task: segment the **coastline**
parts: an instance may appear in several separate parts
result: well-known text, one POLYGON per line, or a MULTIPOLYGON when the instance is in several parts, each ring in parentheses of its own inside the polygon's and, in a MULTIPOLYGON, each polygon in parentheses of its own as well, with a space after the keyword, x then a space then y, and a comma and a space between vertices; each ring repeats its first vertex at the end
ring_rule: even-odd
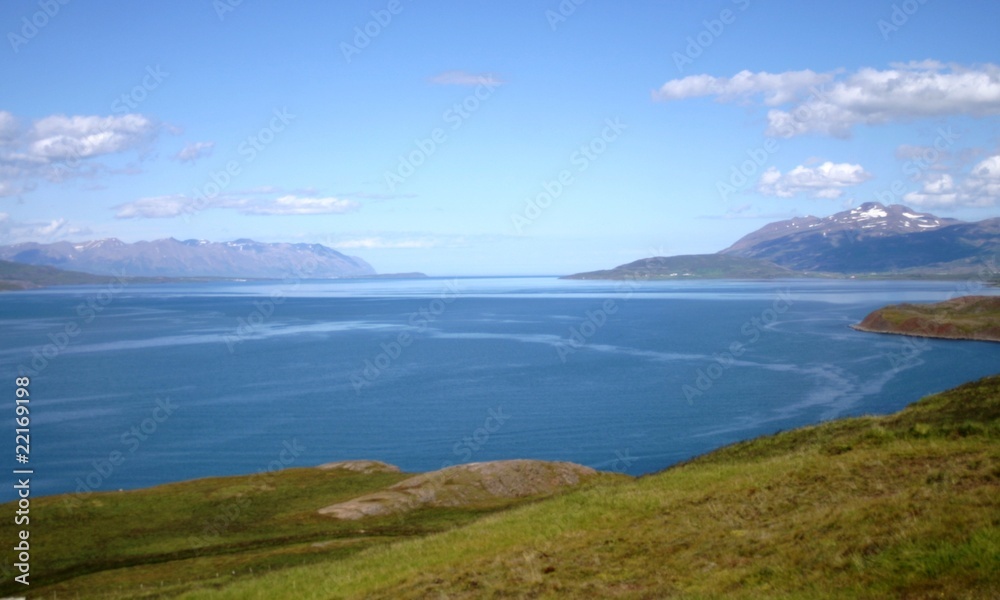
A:
POLYGON ((852 329, 861 332, 888 335, 896 335, 919 338, 940 339, 959 341, 975 341, 1000 343, 1000 337, 972 337, 965 335, 957 335, 935 334, 907 332, 901 331, 882 330, 867 328, 859 323, 848 326, 852 329))
POLYGON ((1000 342, 1000 296, 969 295, 958 297, 932 304, 919 304, 905 303, 886 306, 869 313, 862 321, 850 326, 855 330, 873 333, 883 333, 927 338, 975 341, 1000 342))

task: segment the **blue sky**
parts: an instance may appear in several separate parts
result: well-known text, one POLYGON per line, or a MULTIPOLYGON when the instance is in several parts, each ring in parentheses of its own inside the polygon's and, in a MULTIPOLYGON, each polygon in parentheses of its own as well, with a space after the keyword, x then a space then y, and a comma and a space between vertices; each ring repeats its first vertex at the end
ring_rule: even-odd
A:
POLYGON ((366 259, 380 272, 421 271, 434 275, 559 274, 609 267, 652 255, 715 252, 768 222, 799 215, 825 215, 874 199, 967 220, 998 216, 1000 197, 1000 2, 852 1, 835 3, 747 0, 701 2, 477 1, 262 2, 258 0, 86 3, 76 0, 6 1, 0 8, 4 44, 0 52, 0 243, 117 238, 130 242, 158 238, 319 242, 366 259))

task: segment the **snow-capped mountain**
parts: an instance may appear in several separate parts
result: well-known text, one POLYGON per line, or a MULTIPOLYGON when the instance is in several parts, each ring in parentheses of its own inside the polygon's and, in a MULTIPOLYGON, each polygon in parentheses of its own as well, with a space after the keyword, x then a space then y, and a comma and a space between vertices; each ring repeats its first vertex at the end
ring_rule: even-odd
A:
POLYGON ((810 216, 772 223, 740 239, 721 253, 767 260, 794 270, 851 273, 893 272, 919 269, 938 272, 953 272, 957 270, 974 270, 977 266, 994 260, 1000 250, 1000 218, 969 223, 915 211, 905 206, 867 203, 858 207, 822 218, 810 216))
POLYGON ((121 274, 128 276, 284 278, 331 278, 371 275, 376 272, 368 263, 357 257, 348 256, 320 244, 262 243, 247 239, 224 242, 167 239, 126 243, 114 238, 75 243, 59 242, 50 244, 26 243, 0 247, 0 259, 27 264, 49 266, 98 275, 121 274))
POLYGON ((885 206, 879 203, 865 203, 858 207, 822 218, 813 216, 800 217, 772 223, 742 238, 722 252, 739 255, 743 250, 758 246, 765 242, 798 234, 829 233, 847 230, 854 231, 864 236, 882 236, 931 230, 962 222, 954 219, 943 218, 927 213, 921 213, 901 205, 885 206))

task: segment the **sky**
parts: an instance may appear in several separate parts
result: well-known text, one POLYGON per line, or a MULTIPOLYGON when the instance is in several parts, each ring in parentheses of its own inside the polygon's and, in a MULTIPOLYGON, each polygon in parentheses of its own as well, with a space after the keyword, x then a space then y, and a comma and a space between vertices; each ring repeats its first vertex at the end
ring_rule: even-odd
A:
POLYGON ((806 215, 825 216, 872 200, 971 221, 1000 215, 1000 4, 994 0, 849 0, 835 3, 749 0, 611 2, 606 0, 267 2, 259 0, 189 0, 85 3, 79 0, 8 0, 0 8, 0 244, 117 238, 127 242, 162 238, 320 243, 367 260, 381 273, 419 271, 435 276, 562 274, 607 268, 649 256, 716 252, 771 221, 806 215))

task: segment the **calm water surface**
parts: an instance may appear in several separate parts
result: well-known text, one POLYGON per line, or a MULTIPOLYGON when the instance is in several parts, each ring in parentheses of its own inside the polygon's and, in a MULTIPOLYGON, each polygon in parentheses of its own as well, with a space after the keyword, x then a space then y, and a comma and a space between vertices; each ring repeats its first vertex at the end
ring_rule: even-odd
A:
MULTIPOLYGON (((0 295, 0 368, 11 391, 18 373, 31 376, 31 462, 34 494, 133 488, 198 477, 252 473, 278 466, 309 466, 336 460, 367 458, 383 460, 411 471, 432 470, 447 464, 519 457, 569 461, 632 474, 649 473, 730 442, 848 415, 893 412, 922 396, 1000 371, 1000 344, 934 341, 859 333, 848 328, 878 306, 902 301, 929 302, 969 293, 968 283, 849 281, 676 281, 638 284, 568 281, 551 278, 460 278, 452 279, 75 287, 0 295)), ((12 408, 6 423, 13 439, 12 408)))

